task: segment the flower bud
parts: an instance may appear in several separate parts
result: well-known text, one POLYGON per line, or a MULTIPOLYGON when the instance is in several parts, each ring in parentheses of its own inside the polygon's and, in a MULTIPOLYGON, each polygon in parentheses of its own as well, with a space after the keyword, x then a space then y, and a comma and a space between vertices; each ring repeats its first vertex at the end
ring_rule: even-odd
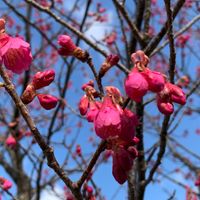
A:
POLYGON ((195 186, 200 186, 200 177, 198 177, 198 178, 195 182, 195 186))
POLYGON ((91 186, 87 186, 86 189, 89 194, 92 194, 93 192, 93 188, 91 186))
POLYGON ((79 156, 83 155, 82 154, 81 146, 79 145, 77 145, 76 148, 76 154, 79 156))
POLYGON ((147 93, 148 89, 148 83, 144 77, 143 77, 141 73, 132 71, 127 77, 125 80, 125 90, 128 97, 137 102, 141 102, 142 99, 145 94, 147 93))
POLYGON ((45 109, 48 110, 55 108, 57 104, 58 100, 59 99, 51 95, 43 94, 38 94, 37 96, 41 106, 45 109))
POLYGON ((174 107, 172 103, 164 100, 159 97, 157 97, 157 105, 160 112, 166 115, 171 115, 173 113, 174 109, 174 107))
POLYGON ((113 167, 112 172, 114 177, 117 181, 119 184, 123 184, 127 179, 128 177, 128 173, 131 168, 133 164, 133 159, 129 152, 122 148, 119 148, 114 152, 113 157, 113 167))
POLYGON ((33 85, 36 90, 44 87, 49 85, 50 84, 51 84, 55 77, 55 71, 53 70, 47 70, 43 72, 37 72, 34 76, 32 82, 33 85))
POLYGON ((140 140, 138 139, 140 138, 134 137, 132 140, 132 141, 134 144, 138 144, 140 140))
POLYGON ((186 96, 182 89, 175 85, 171 83, 166 83, 166 87, 169 89, 170 93, 171 100, 176 103, 183 105, 186 103, 186 96))
POLYGON ((89 82, 82 85, 81 89, 84 91, 88 86, 93 87, 94 87, 94 82, 95 81, 91 80, 89 82))
POLYGON ((187 87, 188 86, 190 82, 190 78, 189 77, 185 75, 186 76, 182 76, 178 81, 177 86, 181 88, 183 87, 187 87))
POLYGON ((25 104, 30 104, 28 103, 32 102, 36 95, 36 92, 34 86, 31 84, 29 84, 26 88, 21 97, 22 102, 25 104))
POLYGON ((12 136, 10 136, 6 139, 5 143, 8 147, 13 148, 15 147, 17 143, 16 139, 12 136))
POLYGON ((73 42, 70 36, 66 35, 60 35, 58 38, 58 44, 62 47, 59 49, 59 53, 63 56, 68 56, 73 55, 74 50, 77 48, 75 44, 73 42))
POLYGON ((136 148, 132 146, 129 146, 127 150, 133 159, 136 159, 134 158, 138 157, 138 152, 136 148))
POLYGON ((12 182, 8 181, 10 180, 5 180, 2 186, 3 189, 5 190, 9 190, 12 186, 12 182))
POLYGON ((165 78, 164 80, 163 74, 160 73, 160 72, 149 70, 151 69, 146 68, 146 69, 142 74, 145 78, 147 81, 149 86, 149 90, 156 93, 162 91, 164 88, 165 82, 165 78))
POLYGON ((0 184, 2 188, 2 189, 7 190, 11 188, 12 186, 12 182, 11 182, 8 180, 0 176, 0 184))

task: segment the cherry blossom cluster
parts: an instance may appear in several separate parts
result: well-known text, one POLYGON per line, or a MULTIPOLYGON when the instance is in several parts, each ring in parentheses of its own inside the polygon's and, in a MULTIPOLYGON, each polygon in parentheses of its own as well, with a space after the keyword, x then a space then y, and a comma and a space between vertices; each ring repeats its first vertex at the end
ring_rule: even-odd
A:
MULTIPOLYGON (((79 106, 80 115, 86 116, 87 121, 93 123, 96 134, 98 136, 102 139, 107 141, 107 150, 112 151, 113 163, 112 173, 115 179, 122 185, 127 179, 128 173, 132 166, 134 160, 138 155, 137 149, 135 147, 140 140, 135 135, 135 129, 138 124, 137 116, 130 110, 123 107, 125 101, 120 92, 119 89, 113 86, 109 86, 105 87, 105 94, 102 98, 102 94, 98 93, 94 87, 94 81, 90 81, 83 85, 82 89, 86 94, 80 99, 79 106)), ((135 65, 124 81, 126 94, 127 94, 129 98, 138 103, 141 102, 143 97, 148 91, 158 94, 156 99, 158 108, 160 112, 166 115, 172 114, 174 110, 173 103, 177 103, 183 105, 186 103, 186 97, 181 88, 169 82, 164 74, 152 70, 148 67, 149 59, 144 53, 145 52, 139 50, 131 55, 131 59, 135 65)), ((65 56, 74 56, 83 62, 87 61, 88 54, 74 44, 70 36, 66 35, 62 35, 58 37, 58 42, 61 47, 59 50, 60 55, 65 56)), ((101 79, 111 67, 117 64, 119 60, 118 55, 109 55, 103 63, 98 74, 98 78, 101 79)))
POLYGON ((102 7, 102 4, 101 3, 97 3, 96 8, 96 12, 90 12, 89 11, 88 16, 92 17, 94 21, 100 22, 100 23, 108 21, 108 15, 103 13, 107 12, 106 11, 106 8, 102 7))
POLYGON ((95 99, 99 97, 99 93, 95 90, 93 81, 91 81, 81 87, 86 93, 81 99, 79 105, 80 114, 86 116, 88 122, 93 122, 96 134, 101 138, 107 141, 107 149, 113 150, 113 175, 118 182, 122 185, 127 179, 127 175, 133 164, 133 160, 137 157, 138 153, 134 146, 138 143, 139 139, 135 137, 135 128, 138 124, 137 116, 133 112, 128 109, 122 109, 123 99, 120 92, 117 87, 109 86, 105 87, 106 94, 100 102, 95 99))
POLYGON ((38 94, 36 91, 51 84, 53 81, 55 77, 55 71, 53 70, 47 70, 43 72, 38 72, 34 75, 32 80, 27 86, 21 97, 21 101, 22 100, 24 104, 28 104, 33 101, 33 100, 37 95, 38 101, 39 99, 40 104, 44 109, 49 110, 55 108, 57 104, 58 100, 58 98, 48 94, 38 94))
POLYGON ((144 95, 149 91, 156 93, 157 95, 156 102, 157 100, 157 106, 160 112, 166 115, 169 115, 173 113, 174 109, 173 103, 177 103, 183 105, 186 103, 186 96, 182 89, 176 85, 169 82, 164 74, 152 70, 148 67, 149 59, 144 53, 144 52, 139 50, 131 55, 132 62, 134 63, 134 67, 133 68, 125 80, 125 89, 127 96, 136 102, 141 102, 144 95))
MULTIPOLYGON (((6 68, 10 70, 14 73, 20 74, 26 70, 28 70, 32 61, 32 56, 30 48, 30 44, 29 44, 19 37, 12 37, 7 34, 5 30, 5 26, 6 22, 3 18, 0 18, 0 52, 1 60, 4 64, 6 68)), ((35 74, 32 81, 26 88, 26 89, 22 95, 21 100, 22 98, 23 103, 27 104, 29 103, 37 96, 38 99, 42 107, 48 110, 53 108, 57 105, 58 99, 55 97, 51 95, 43 94, 36 94, 36 90, 40 89, 47 86, 53 81, 55 76, 55 72, 52 70, 48 70, 44 72, 39 72, 35 74)))

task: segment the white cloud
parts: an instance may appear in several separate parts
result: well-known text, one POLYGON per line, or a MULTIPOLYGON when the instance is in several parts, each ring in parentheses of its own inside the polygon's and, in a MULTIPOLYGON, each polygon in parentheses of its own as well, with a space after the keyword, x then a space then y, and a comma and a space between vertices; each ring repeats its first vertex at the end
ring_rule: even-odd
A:
POLYGON ((64 193, 64 191, 61 187, 57 186, 53 189, 55 190, 53 190, 50 188, 47 189, 43 191, 41 196, 41 200, 65 200, 64 193))
POLYGON ((87 36, 91 39, 101 40, 102 39, 105 37, 105 33, 110 31, 111 29, 111 27, 106 26, 99 22, 94 22, 92 26, 85 32, 86 36, 87 36))
POLYGON ((107 11, 106 13, 108 16, 108 22, 103 22, 103 23, 96 21, 97 22, 93 22, 92 26, 85 32, 86 36, 88 36, 90 39, 101 40, 105 37, 105 33, 107 32, 109 33, 113 28, 113 24, 112 26, 113 20, 113 13, 111 11, 107 11))

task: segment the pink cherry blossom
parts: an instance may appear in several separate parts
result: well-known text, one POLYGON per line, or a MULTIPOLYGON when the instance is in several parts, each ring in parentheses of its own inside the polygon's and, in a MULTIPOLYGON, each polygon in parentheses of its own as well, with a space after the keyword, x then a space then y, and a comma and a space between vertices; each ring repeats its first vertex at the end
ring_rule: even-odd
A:
POLYGON ((28 70, 31 64, 32 60, 32 55, 30 49, 30 45, 22 39, 19 37, 11 37, 6 34, 3 34, 0 39, 0 50, 5 67, 15 73, 19 74, 26 70, 28 70))
POLYGON ((112 169, 112 173, 115 179, 119 184, 123 184, 127 179, 128 178, 127 176, 127 172, 123 169, 119 163, 120 163, 119 160, 118 155, 114 153, 113 156, 113 162, 112 169))
POLYGON ((135 132, 135 128, 138 124, 138 120, 135 114, 129 110, 127 109, 126 108, 123 112, 122 116, 121 114, 122 125, 121 134, 120 132, 119 137, 125 141, 131 141, 134 137, 135 132))
POLYGON ((105 97, 101 108, 100 109, 94 121, 94 125, 95 129, 97 135, 103 139, 107 139, 108 137, 112 137, 120 134, 121 130, 121 115, 122 109, 121 109, 113 104, 111 98, 109 97, 105 97))
POLYGON ((89 110, 86 117, 87 117, 88 122, 94 122, 95 119, 98 113, 101 106, 101 103, 99 102, 95 102, 91 101, 89 104, 89 110))
POLYGON ((79 104, 79 108, 80 114, 84 116, 85 115, 86 115, 89 105, 89 101, 87 96, 86 95, 82 96, 82 98, 80 100, 79 104))
POLYGON ((113 165, 112 172, 114 177, 119 184, 122 184, 127 180, 128 176, 127 178, 128 173, 131 168, 133 164, 133 158, 132 158, 130 153, 124 149, 123 148, 119 148, 114 152, 113 157, 113 165))
POLYGON ((125 90, 128 97, 137 102, 141 102, 142 99, 145 94, 147 93, 148 89, 148 83, 144 77, 143 77, 141 73, 133 71, 127 76, 127 78, 125 80, 125 90))

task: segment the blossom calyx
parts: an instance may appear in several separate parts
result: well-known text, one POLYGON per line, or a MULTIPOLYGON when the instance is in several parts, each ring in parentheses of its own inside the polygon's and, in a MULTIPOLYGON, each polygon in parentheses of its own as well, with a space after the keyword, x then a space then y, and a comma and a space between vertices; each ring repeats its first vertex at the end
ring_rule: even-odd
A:
POLYGON ((0 19, 0 34, 4 33, 5 31, 5 26, 6 22, 5 19, 1 18, 0 19))
POLYGON ((21 99, 24 104, 28 104, 32 102, 36 95, 36 91, 33 85, 31 84, 29 84, 26 88, 21 97, 21 99))
POLYGON ((73 55, 74 56, 78 59, 83 62, 87 62, 89 60, 89 56, 88 52, 83 50, 79 47, 78 47, 74 50, 73 55))
POLYGON ((99 72, 99 76, 100 78, 104 76, 107 71, 113 66, 117 64, 119 60, 119 56, 118 55, 114 55, 112 54, 108 56, 102 65, 99 72))
POLYGON ((138 51, 132 54, 131 55, 131 59, 134 64, 137 65, 137 64, 142 65, 145 67, 146 67, 149 62, 149 60, 148 56, 146 56, 144 52, 140 50, 138 50, 138 51))

